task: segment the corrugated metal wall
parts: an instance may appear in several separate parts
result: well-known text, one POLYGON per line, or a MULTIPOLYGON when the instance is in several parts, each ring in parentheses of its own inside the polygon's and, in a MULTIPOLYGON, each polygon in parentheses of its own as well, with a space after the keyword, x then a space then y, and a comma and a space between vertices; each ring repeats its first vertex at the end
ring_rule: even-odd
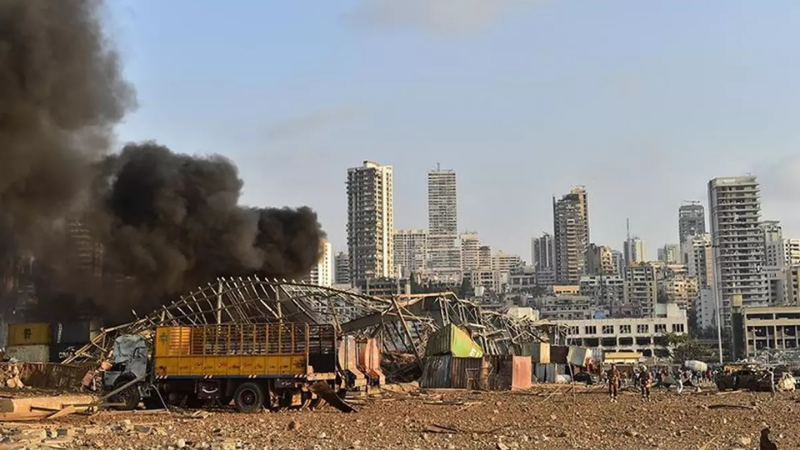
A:
POLYGON ((427 389, 442 389, 451 387, 451 361, 452 357, 449 355, 441 355, 437 356, 428 356, 425 360, 422 377, 420 379, 420 388, 427 389))
POLYGON ((485 389, 486 374, 483 368, 483 358, 454 358, 451 359, 451 387, 459 389, 474 389, 476 390, 485 389))

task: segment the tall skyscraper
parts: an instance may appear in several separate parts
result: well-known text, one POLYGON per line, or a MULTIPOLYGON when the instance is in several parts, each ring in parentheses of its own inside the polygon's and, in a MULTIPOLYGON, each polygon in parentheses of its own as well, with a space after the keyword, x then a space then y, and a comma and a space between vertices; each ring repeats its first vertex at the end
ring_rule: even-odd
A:
POLYGON ((311 271, 305 280, 312 284, 320 286, 329 287, 333 284, 334 272, 334 264, 331 244, 326 240, 321 241, 321 253, 319 262, 311 271))
POLYGON ((335 279, 335 284, 351 285, 350 271, 350 267, 349 254, 342 252, 336 254, 334 261, 335 279))
POLYGON ((674 264, 683 263, 680 252, 680 246, 676 244, 667 244, 663 247, 657 249, 657 260, 669 264, 674 264))
POLYGON ((410 229, 412 230, 396 230, 394 233, 394 262, 395 268, 400 276, 404 278, 410 277, 412 273, 419 273, 426 270, 426 262, 428 239, 428 234, 427 230, 410 229))
POLYGON ((532 264, 537 272, 542 271, 546 271, 550 272, 555 270, 555 261, 553 235, 544 232, 541 237, 532 239, 532 264))
POLYGON ((647 256, 647 247, 645 241, 644 241, 638 237, 631 237, 623 244, 624 246, 623 252, 626 265, 632 265, 634 264, 647 262, 650 260, 647 256))
POLYGON ((428 173, 428 215, 429 221, 428 250, 428 260, 427 269, 431 273, 447 280, 454 281, 460 278, 462 269, 461 258, 461 251, 458 239, 457 206, 457 192, 456 173, 451 170, 442 170, 438 168, 428 173))
POLYGON ((589 221, 587 193, 584 187, 573 187, 569 194, 564 195, 560 200, 553 199, 554 225, 554 245, 556 280, 560 284, 578 285, 584 272, 586 253, 590 242, 589 231, 589 221))
POLYGON ((365 280, 386 277, 394 277, 393 244, 394 221, 393 216, 393 168, 370 161, 364 161, 363 166, 348 169, 347 189, 348 205, 347 241, 350 260, 351 282, 357 284, 365 280))
POLYGON ((479 250, 481 246, 479 235, 475 232, 468 232, 460 235, 461 246, 462 268, 465 272, 476 270, 480 267, 479 250))
POLYGON ((698 202, 690 202, 680 206, 678 211, 679 217, 679 244, 694 236, 706 233, 705 216, 704 207, 698 202))
POLYGON ((760 210, 760 188, 755 176, 744 176, 740 177, 723 177, 712 179, 708 184, 711 233, 714 265, 717 274, 715 278, 718 296, 722 305, 722 322, 726 328, 731 329, 731 308, 741 299, 741 306, 752 306, 767 305, 769 298, 768 285, 765 275, 762 271, 765 257, 763 231, 759 228, 760 210))

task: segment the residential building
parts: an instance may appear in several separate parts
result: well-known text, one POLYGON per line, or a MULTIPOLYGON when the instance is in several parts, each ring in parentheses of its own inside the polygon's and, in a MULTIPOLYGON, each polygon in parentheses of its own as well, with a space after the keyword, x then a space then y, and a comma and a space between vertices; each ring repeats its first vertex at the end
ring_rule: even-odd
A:
MULTIPOLYGON (((598 310, 597 306, 590 297, 575 295, 562 295, 560 296, 549 296, 537 298, 533 302, 542 319, 559 320, 586 320, 594 318, 595 314, 598 310)), ((604 310, 598 309, 602 312, 604 310)))
POLYGON ((646 242, 638 237, 631 237, 623 243, 624 248, 623 251, 626 265, 629 265, 648 262, 646 242))
POLYGON ((429 224, 428 249, 428 259, 427 268, 430 273, 435 275, 440 279, 450 281, 460 279, 462 270, 461 251, 459 240, 457 217, 457 192, 456 173, 451 170, 444 170, 438 168, 428 173, 428 220, 429 224))
POLYGON ((394 266, 400 278, 409 278, 412 273, 419 273, 427 271, 426 262, 428 246, 428 231, 419 229, 408 229, 404 230, 395 230, 393 239, 394 249, 394 266))
POLYGON ((598 245, 593 243, 589 245, 586 255, 586 262, 585 271, 586 275, 612 275, 615 270, 612 249, 608 246, 598 245))
POLYGON ((695 303, 695 309, 697 320, 697 325, 699 330, 708 330, 716 328, 717 318, 717 307, 716 300, 711 287, 700 287, 697 299, 695 303))
POLYGON ((533 266, 528 266, 520 265, 510 269, 508 287, 510 292, 529 292, 537 286, 535 270, 533 266))
POLYGON ((340 252, 336 254, 334 262, 335 268, 335 284, 340 285, 351 285, 350 271, 349 260, 349 255, 344 252, 340 252))
POLYGON ((619 275, 592 275, 588 276, 582 276, 580 282, 580 295, 587 296, 600 305, 610 305, 623 303, 625 299, 625 281, 623 276, 619 275))
POLYGON ((626 267, 625 272, 625 303, 635 305, 639 309, 641 317, 653 317, 655 313, 655 308, 658 296, 658 292, 656 274, 656 270, 653 265, 645 263, 635 263, 626 267))
POLYGON ((552 285, 555 281, 555 253, 553 236, 548 233, 544 233, 541 237, 532 239, 532 263, 536 271, 537 281, 538 285, 552 285))
POLYGON ((495 293, 502 292, 506 286, 508 286, 510 274, 507 272, 502 272, 488 268, 483 269, 476 269, 471 271, 465 276, 469 276, 470 283, 475 288, 481 287, 490 292, 495 293))
POLYGON ((573 187, 570 192, 558 200, 553 197, 554 233, 554 246, 556 279, 558 283, 567 284, 578 284, 582 275, 584 274, 586 253, 590 242, 589 231, 589 224, 588 201, 586 190, 582 187, 573 187))
POLYGON ((348 169, 347 189, 348 203, 347 241, 350 260, 351 282, 359 284, 364 280, 372 278, 395 278, 393 250, 394 217, 393 212, 393 166, 383 165, 370 161, 364 161, 363 166, 348 169))
POLYGON ((67 224, 68 248, 71 264, 72 276, 89 276, 93 278, 102 278, 105 264, 103 245, 99 241, 85 225, 83 220, 77 219, 72 219, 67 224))
POLYGON ((760 213, 760 188, 755 176, 743 176, 741 177, 722 177, 713 179, 708 183, 710 219, 716 291, 720 299, 723 324, 726 330, 731 330, 731 322, 732 300, 741 296, 742 307, 765 306, 769 303, 768 284, 763 269, 765 259, 763 234, 759 227, 760 213))
POLYGON ((500 251, 493 256, 492 263, 492 268, 501 272, 505 272, 510 273, 512 268, 523 266, 523 263, 519 255, 509 254, 500 251))
POLYGON ((785 269, 785 295, 786 299, 784 303, 788 303, 800 306, 800 264, 798 265, 793 265, 785 269))
POLYGON ((657 249, 657 259, 668 264, 680 264, 684 263, 681 257, 680 245, 676 244, 666 244, 664 247, 657 249))
POLYGON ((479 235, 474 232, 468 232, 460 235, 461 247, 462 271, 467 272, 479 268, 479 250, 481 246, 479 235))
POLYGON ((769 307, 742 307, 742 327, 745 357, 754 357, 765 351, 800 350, 800 306, 773 306, 769 307))
POLYGON ((791 283, 791 276, 792 272, 791 267, 766 266, 763 271, 767 280, 769 295, 769 304, 774 306, 779 305, 784 305, 792 303, 792 293, 790 289, 791 283))
POLYGON ((663 295, 670 303, 674 303, 683 309, 694 308, 699 290, 697 278, 681 273, 675 274, 673 273, 658 281, 658 287, 659 293, 663 295))
POLYGON ((606 352, 640 352, 646 357, 654 356, 658 350, 665 350, 669 347, 666 337, 669 333, 683 334, 688 332, 688 322, 686 314, 675 305, 669 304, 658 304, 653 317, 641 318, 603 318, 583 320, 558 320, 559 324, 565 326, 567 330, 566 344, 600 349, 606 352))
POLYGON ((623 252, 616 250, 612 250, 612 262, 614 269, 614 274, 622 276, 624 272, 625 261, 623 252))
POLYGON ((714 273, 713 266, 713 253, 711 243, 711 235, 707 233, 694 236, 691 240, 691 257, 688 262, 687 266, 689 275, 698 278, 698 287, 709 287, 713 286, 714 273))
POLYGON ((489 269, 489 270, 493 269, 493 264, 494 262, 492 254, 492 247, 483 245, 478 248, 478 267, 483 270, 489 269))
POLYGON ((706 233, 705 213, 704 208, 699 202, 690 202, 680 206, 678 211, 679 219, 679 244, 691 239, 694 236, 706 233))
POLYGON ((575 296, 580 294, 580 285, 553 285, 549 287, 549 291, 555 296, 575 296))
POLYGON ((320 258, 316 266, 314 266, 309 274, 303 279, 306 281, 317 286, 330 287, 333 285, 334 268, 334 264, 331 244, 326 240, 322 240, 320 247, 321 247, 320 258))

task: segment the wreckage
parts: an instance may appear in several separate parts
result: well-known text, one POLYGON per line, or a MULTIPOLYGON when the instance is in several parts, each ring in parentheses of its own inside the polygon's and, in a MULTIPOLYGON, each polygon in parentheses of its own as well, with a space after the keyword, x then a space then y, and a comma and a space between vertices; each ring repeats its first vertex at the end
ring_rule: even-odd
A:
POLYGON ((252 277, 220 278, 143 317, 139 317, 130 323, 105 329, 89 343, 76 351, 65 363, 103 361, 111 357, 115 339, 123 335, 139 335, 152 343, 155 328, 168 326, 239 325, 278 322, 289 322, 313 325, 332 325, 339 336, 356 336, 360 338, 378 338, 384 352, 409 353, 414 355, 414 365, 421 369, 428 336, 451 323, 467 330, 487 355, 514 355, 529 354, 526 345, 548 341, 558 329, 556 324, 485 310, 479 304, 462 299, 450 292, 426 294, 400 295, 384 298, 328 287, 318 286, 300 282, 252 277))

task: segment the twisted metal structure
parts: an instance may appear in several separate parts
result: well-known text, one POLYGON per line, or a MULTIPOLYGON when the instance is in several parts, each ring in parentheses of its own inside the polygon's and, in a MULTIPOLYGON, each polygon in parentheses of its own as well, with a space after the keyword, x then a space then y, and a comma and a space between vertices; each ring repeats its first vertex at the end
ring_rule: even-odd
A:
POLYGON ((223 278, 191 292, 143 317, 138 317, 130 323, 106 329, 64 362, 99 361, 108 357, 116 337, 123 334, 140 334, 148 338, 157 327, 162 326, 258 323, 284 321, 318 324, 333 324, 340 335, 354 334, 380 337, 385 351, 414 353, 419 363, 429 334, 451 323, 468 329, 487 354, 525 354, 524 343, 547 341, 557 330, 555 324, 518 317, 483 309, 479 304, 464 300, 449 292, 428 294, 396 295, 390 298, 365 295, 357 292, 313 285, 301 282, 251 277, 223 278))

